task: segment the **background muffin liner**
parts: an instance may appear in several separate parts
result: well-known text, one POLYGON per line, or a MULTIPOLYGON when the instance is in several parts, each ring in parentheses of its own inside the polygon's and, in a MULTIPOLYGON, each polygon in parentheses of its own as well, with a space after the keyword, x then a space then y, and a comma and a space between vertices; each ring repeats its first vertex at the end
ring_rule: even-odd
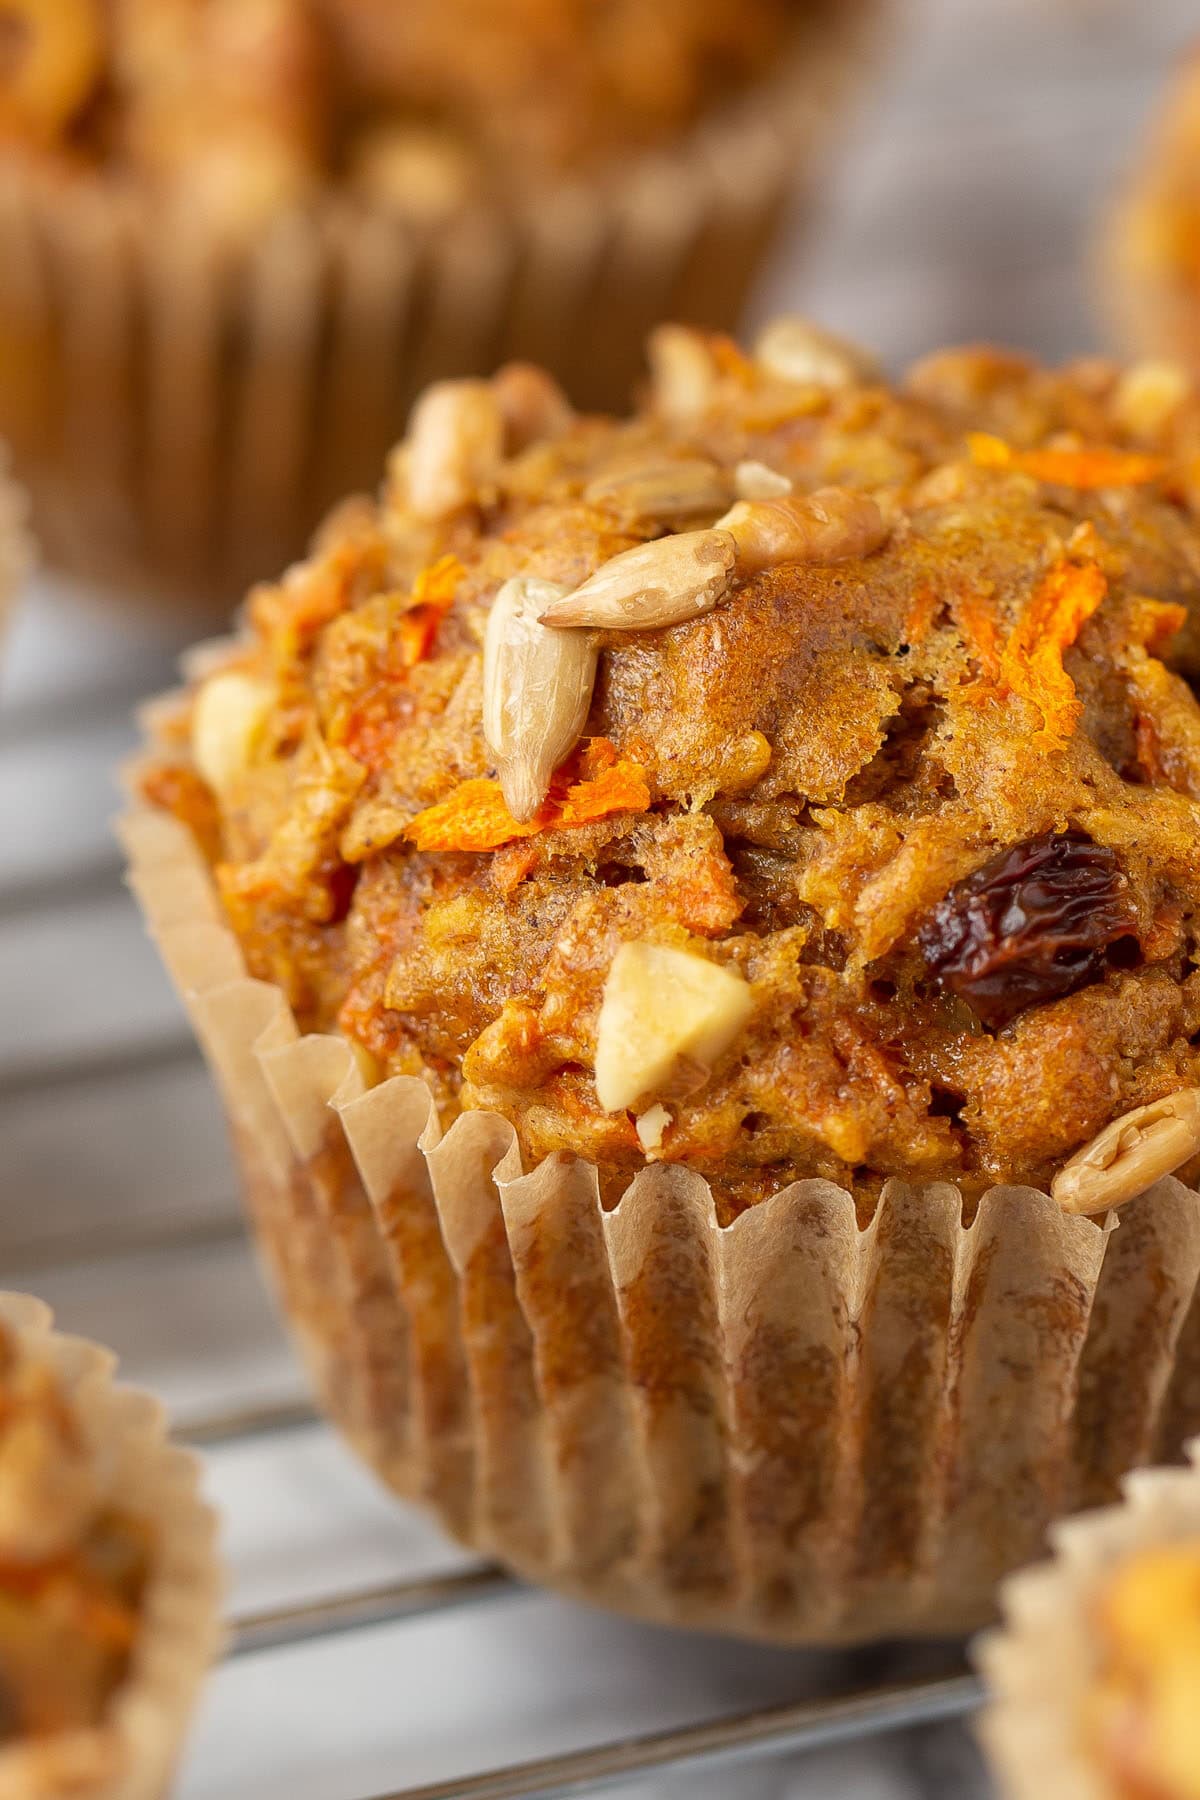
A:
POLYGON ((105 1464, 112 1503, 151 1523, 157 1534, 155 1556, 143 1601, 142 1625, 126 1676, 97 1727, 0 1747, 0 1800, 141 1800, 164 1800, 200 1686, 219 1645, 221 1589, 214 1514, 200 1497, 198 1460, 167 1441, 162 1406, 150 1396, 115 1384, 113 1354, 88 1342, 53 1331, 50 1311, 39 1301, 23 1295, 0 1293, 0 1321, 14 1330, 31 1354, 45 1358, 61 1376, 85 1431, 105 1464))
POLYGON ((1019 1800, 1118 1800, 1115 1788, 1081 1751, 1081 1716, 1098 1671, 1091 1610, 1109 1573, 1140 1550, 1178 1540, 1200 1538, 1200 1438, 1189 1446, 1192 1468, 1141 1470, 1124 1482, 1124 1502, 1053 1528, 1054 1561, 1015 1576, 1000 1593, 1006 1627, 982 1638, 975 1653, 992 1694, 980 1724, 980 1734, 1006 1793, 1019 1800))
POLYGON ((787 1641, 850 1641, 891 1633, 946 1634, 983 1623, 999 1577, 1039 1553, 1047 1521, 1074 1507, 1112 1498, 1126 1468, 1174 1453, 1200 1422, 1200 1196, 1169 1178, 1115 1219, 1068 1218, 1044 1193, 996 1187, 964 1230, 956 1188, 890 1183, 872 1224, 859 1231, 851 1196, 826 1181, 801 1181, 719 1230, 708 1185, 694 1172, 658 1165, 639 1175, 613 1211, 601 1210, 593 1167, 559 1156, 523 1173, 511 1126, 492 1113, 466 1113, 443 1135, 423 1083, 398 1077, 367 1091, 346 1040, 300 1033, 279 988, 249 978, 189 833, 170 816, 141 808, 121 822, 135 890, 223 1093, 260 1242, 326 1409, 386 1482, 433 1509, 456 1536, 540 1582, 643 1617, 787 1641))
POLYGON ((33 560, 33 547, 27 531, 28 503, 24 493, 10 480, 7 453, 0 443, 0 637, 1 641, 16 596, 33 560))
POLYGON ((623 404, 640 366, 646 332, 665 317, 723 328, 735 323, 786 200, 813 195, 825 147, 868 50, 883 0, 817 0, 801 10, 795 46, 779 68, 668 151, 642 153, 594 178, 550 185, 505 208, 479 206, 425 231, 390 212, 334 198, 273 221, 240 247, 151 206, 117 178, 66 179, 8 165, 0 175, 0 434, 11 437, 48 559, 124 593, 140 587, 227 609, 247 586, 295 557, 326 507, 352 489, 371 486, 416 394, 431 378, 486 373, 510 357, 544 362, 584 406, 623 404))

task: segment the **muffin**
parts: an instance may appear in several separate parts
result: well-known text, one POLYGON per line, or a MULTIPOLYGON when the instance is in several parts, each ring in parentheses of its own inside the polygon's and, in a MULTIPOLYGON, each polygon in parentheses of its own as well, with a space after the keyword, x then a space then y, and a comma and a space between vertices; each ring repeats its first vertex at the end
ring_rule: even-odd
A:
POLYGON ((12 438, 51 559, 95 582, 164 590, 227 607, 246 584, 297 554, 329 501, 373 479, 416 391, 432 378, 489 369, 505 356, 535 355, 551 364, 581 401, 613 403, 632 377, 643 332, 668 307, 715 326, 734 320, 786 196, 818 175, 818 155, 862 57, 876 0, 625 0, 600 7, 592 0, 132 0, 8 0, 0 19, 0 260, 0 431, 12 438))
POLYGON ((1123 1504, 1056 1529, 1056 1560, 1015 1578, 1005 1589, 1006 1629, 983 1641, 978 1655, 993 1692, 981 1731, 1005 1791, 1013 1796, 1054 1794, 1073 1800, 1190 1800, 1200 1791, 1200 1729, 1194 1712, 1200 1686, 1200 1474, 1194 1469, 1145 1471, 1129 1479, 1123 1504))
POLYGON ((211 1514, 198 1497, 196 1463, 164 1441, 160 1409, 148 1397, 113 1387, 111 1358, 91 1345, 52 1333, 47 1309, 23 1296, 7 1295, 0 1301, 0 1790, 15 1797, 90 1796, 154 1800, 165 1791, 204 1669, 216 1649, 218 1595, 211 1514))
POLYGON ((396 1488, 428 1499, 461 1535, 540 1578, 651 1615, 797 1640, 977 1624, 997 1574, 1026 1557, 1062 1504, 1109 1495, 1120 1472, 1198 1425, 1200 1210, 1189 1187, 1200 1142, 1200 985, 1193 963, 1200 730, 1192 595, 1200 550, 1187 483, 1197 397, 1152 425, 1126 417, 1139 375, 1090 360, 1056 374, 991 349, 941 352, 889 387, 862 351, 794 319, 769 327, 750 357, 726 340, 670 326, 655 334, 646 404, 628 421, 574 417, 551 383, 524 370, 428 391, 372 505, 354 502, 330 518, 309 561, 249 595, 240 637, 196 656, 185 693, 154 706, 127 834, 137 891, 221 1081, 260 1231, 329 1410, 396 1488))
MULTIPOLYGON (((1130 352, 1185 364, 1191 372, 1200 368, 1200 51, 1193 49, 1181 60, 1152 119, 1136 166, 1123 184, 1103 233, 1100 279, 1104 311, 1117 338, 1130 352)), ((1162 371, 1163 382, 1178 381, 1179 375, 1168 366, 1162 371)))

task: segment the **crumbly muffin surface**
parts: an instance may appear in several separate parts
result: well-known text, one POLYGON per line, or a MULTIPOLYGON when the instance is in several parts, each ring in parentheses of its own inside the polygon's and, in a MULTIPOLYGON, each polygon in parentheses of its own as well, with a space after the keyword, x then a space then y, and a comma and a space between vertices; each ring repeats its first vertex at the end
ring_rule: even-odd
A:
POLYGON ((96 1725, 123 1675, 138 1632, 141 1598, 151 1551, 150 1534, 143 1525, 107 1503, 102 1462, 55 1371, 26 1353, 8 1330, 0 1332, 0 1746, 96 1725))
POLYGON ((205 850, 252 972, 284 987, 303 1029, 345 1032, 371 1074, 423 1074, 444 1112, 491 1107, 513 1120, 529 1162, 561 1149, 594 1158, 610 1199, 649 1158, 681 1162, 708 1176, 726 1218, 800 1176, 833 1177, 870 1205, 885 1177, 1046 1184, 1061 1160, 1118 1115, 1199 1079, 1200 714, 1187 679, 1200 671, 1194 476, 1200 409, 1190 390, 1165 409, 1134 371, 1089 361, 1055 373, 987 348, 942 352, 888 387, 861 354, 800 325, 782 326, 748 359, 727 342, 668 327, 656 337, 648 403, 629 422, 573 418, 550 384, 525 368, 435 390, 421 403, 378 503, 351 502, 327 526, 309 561, 249 597, 243 637, 167 719, 143 792, 187 821, 205 850), (509 639, 500 696, 485 690, 484 648, 493 609, 614 587, 629 551, 652 567, 619 623, 551 627, 549 652, 595 668, 574 724, 558 689, 527 686, 523 626, 509 639), (737 980, 692 994, 696 960, 737 980), (540 785, 526 750, 557 747, 540 785), (663 1048, 679 1006, 693 1034, 663 1048))
POLYGON ((6 0, 0 8, 0 143, 52 153, 67 162, 109 162, 137 176, 182 187, 192 201, 248 211, 299 197, 331 178, 431 216, 486 191, 497 159, 509 177, 583 166, 622 150, 668 140, 770 64, 798 23, 832 13, 828 0, 445 0, 58 0, 6 0))

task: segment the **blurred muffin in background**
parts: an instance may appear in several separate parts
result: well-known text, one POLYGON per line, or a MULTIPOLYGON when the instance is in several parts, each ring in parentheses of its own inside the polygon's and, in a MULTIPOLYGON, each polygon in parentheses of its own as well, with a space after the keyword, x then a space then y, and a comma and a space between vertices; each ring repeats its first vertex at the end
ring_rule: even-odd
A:
MULTIPOLYGON (((1184 362, 1192 372, 1200 368, 1200 50, 1197 46, 1182 61, 1155 112, 1137 164, 1114 204, 1102 241, 1101 276, 1102 303, 1112 329, 1126 351, 1184 362)), ((1165 385, 1181 379, 1167 368, 1160 377, 1165 385)))
POLYGON ((94 580, 229 603, 247 581, 295 555, 328 502, 371 479, 418 389, 437 375, 484 373, 506 358, 537 357, 586 405, 614 400, 634 376, 644 332, 667 311, 715 327, 735 320, 786 196, 816 179, 818 156, 861 60, 880 0, 444 0, 0 0, 0 397, 0 430, 12 439, 51 559, 94 580))
POLYGON ((198 1496, 198 1462, 166 1441, 161 1407, 147 1396, 113 1385, 113 1356, 95 1346, 51 1331, 48 1310, 27 1296, 0 1293, 0 1793, 22 1800, 157 1800, 166 1790, 203 1676, 216 1650, 219 1628, 219 1582, 214 1544, 214 1517, 198 1496))
MULTIPOLYGON (((1195 1705, 1200 1688, 1200 1469, 1144 1470, 1129 1479, 1123 1504, 1072 1521, 1058 1529, 1055 1559, 1014 1579, 1005 1589, 1006 1629, 983 1640, 979 1658, 992 1691, 992 1703, 983 1717, 982 1734, 1005 1793, 1013 1800, 1039 1800, 1049 1793, 1067 1800, 1193 1800, 1200 1792, 1200 1722, 1195 1705)), ((1194 1466, 1200 1444, 1190 1446, 1194 1466)))

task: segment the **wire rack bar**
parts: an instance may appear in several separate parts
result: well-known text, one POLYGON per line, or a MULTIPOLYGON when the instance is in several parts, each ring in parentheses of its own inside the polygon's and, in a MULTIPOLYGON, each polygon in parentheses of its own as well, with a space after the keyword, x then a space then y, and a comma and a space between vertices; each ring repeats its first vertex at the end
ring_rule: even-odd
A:
POLYGON ((378 1625, 388 1624, 497 1600, 513 1598, 525 1591, 521 1584, 494 1565, 481 1565, 464 1570, 415 1580, 380 1585, 355 1592, 247 1615, 231 1621, 230 1657, 281 1648, 378 1625))
POLYGON ((975 1677, 961 1673, 923 1678, 868 1691, 786 1705, 571 1752, 447 1782, 393 1790, 374 1800, 575 1800, 651 1774, 711 1771, 773 1756, 802 1753, 899 1730, 961 1718, 976 1708, 981 1692, 975 1677))

